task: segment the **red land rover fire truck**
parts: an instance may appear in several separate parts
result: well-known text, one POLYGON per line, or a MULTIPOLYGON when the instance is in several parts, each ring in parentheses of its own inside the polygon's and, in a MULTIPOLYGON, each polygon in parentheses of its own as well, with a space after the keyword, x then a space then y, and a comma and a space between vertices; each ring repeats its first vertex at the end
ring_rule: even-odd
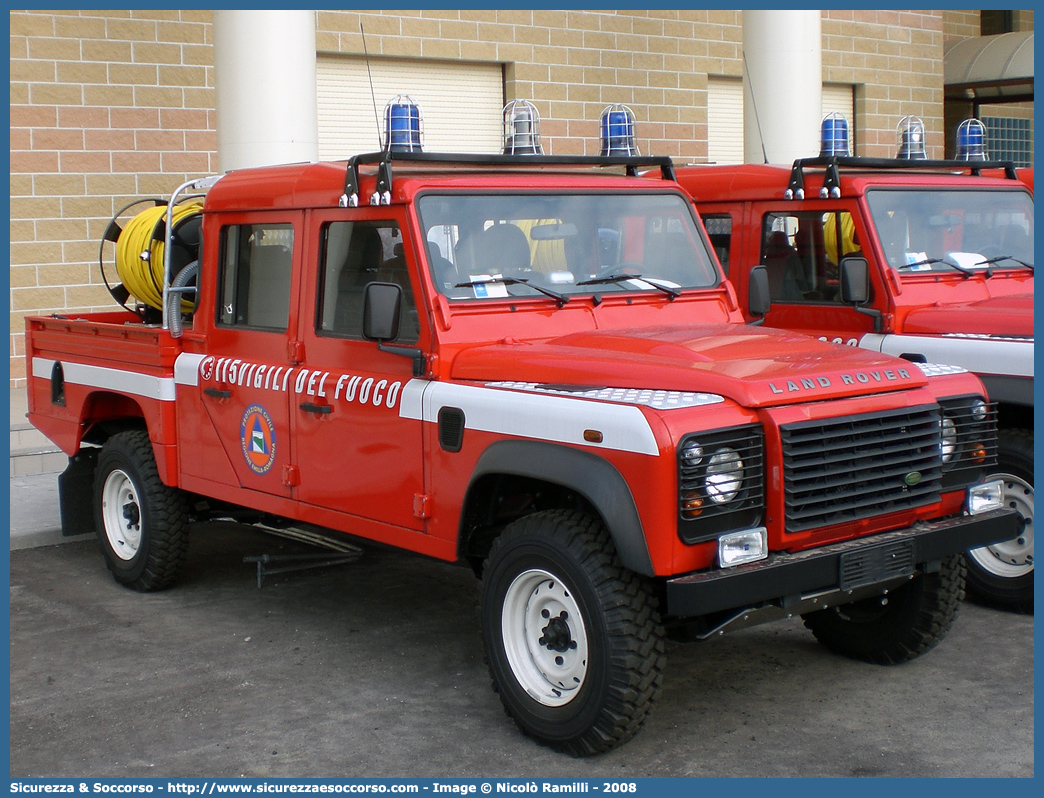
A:
POLYGON ((91 511, 106 563, 118 582, 142 591, 169 587, 185 561, 190 522, 216 516, 306 532, 318 539, 375 541, 473 568, 481 578, 482 631, 494 687, 516 724, 537 740, 577 755, 603 751, 635 734, 661 684, 667 629, 701 639, 734 627, 800 614, 819 641, 835 652, 884 664, 905 661, 931 648, 950 628, 965 588, 961 551, 1014 537, 1017 515, 1001 506, 1001 485, 983 478, 996 469, 995 411, 978 379, 963 368, 905 361, 865 350, 847 350, 792 332, 744 324, 734 289, 721 275, 688 196, 673 181, 670 159, 633 156, 450 156, 391 150, 338 162, 246 169, 194 182, 106 234, 116 245, 121 311, 28 319, 29 418, 71 457, 60 483, 64 525, 73 532, 91 511), (120 250, 146 274, 119 271, 120 250), (664 180, 638 179, 642 167, 659 168, 664 180))
POLYGON ((1020 529, 1015 539, 968 551, 968 589, 993 603, 1032 608, 1033 594, 1033 172, 994 162, 875 159, 825 155, 797 161, 790 167, 767 165, 678 167, 678 180, 693 199, 729 278, 736 286, 746 319, 758 317, 748 305, 751 266, 760 265, 768 281, 771 306, 763 316, 765 325, 808 333, 823 340, 893 354, 910 360, 960 365, 979 375, 999 409, 999 465, 993 475, 1004 481, 1005 503, 1020 512, 1020 529))

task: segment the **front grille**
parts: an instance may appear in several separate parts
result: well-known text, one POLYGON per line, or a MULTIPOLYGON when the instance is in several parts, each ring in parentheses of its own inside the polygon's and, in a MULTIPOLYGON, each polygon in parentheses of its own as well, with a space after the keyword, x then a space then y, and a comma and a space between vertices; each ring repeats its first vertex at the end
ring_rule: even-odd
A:
POLYGON ((914 408, 785 425, 780 427, 784 464, 785 529, 789 533, 862 519, 930 504, 939 500, 942 475, 940 409, 937 404, 914 408))

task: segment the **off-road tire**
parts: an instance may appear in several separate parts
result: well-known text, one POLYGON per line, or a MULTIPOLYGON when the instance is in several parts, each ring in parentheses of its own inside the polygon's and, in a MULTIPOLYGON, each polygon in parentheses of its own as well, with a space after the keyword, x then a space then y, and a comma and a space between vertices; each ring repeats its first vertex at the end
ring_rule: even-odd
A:
POLYGON ((94 494, 94 513, 97 536, 108 568, 117 582, 142 592, 160 590, 174 583, 187 559, 188 547, 188 506, 182 491, 163 484, 159 477, 151 443, 146 431, 128 431, 114 435, 105 443, 98 458, 94 494))
POLYGON ((1026 612, 1033 612, 1034 567, 1033 562, 1033 485, 1034 469, 1033 434, 1029 430, 1000 430, 997 472, 986 479, 1001 479, 1004 483, 1005 505, 1016 509, 1023 519, 1019 536, 1011 541, 967 551, 966 558, 968 571, 967 586, 969 596, 983 604, 1026 612))
POLYGON ((533 514, 508 525, 492 547, 482 576, 482 632, 493 686, 509 715, 523 732, 541 743, 577 757, 600 753, 632 737, 643 723, 661 686, 665 654, 665 635, 649 580, 621 566, 609 534, 600 520, 579 512, 555 510, 533 514))
POLYGON ((960 603, 964 596, 965 568, 962 555, 954 555, 943 560, 938 571, 919 575, 908 583, 884 596, 870 598, 804 615, 804 623, 820 643, 833 652, 852 658, 883 665, 898 664, 919 656, 937 645, 947 634, 959 612, 960 603))

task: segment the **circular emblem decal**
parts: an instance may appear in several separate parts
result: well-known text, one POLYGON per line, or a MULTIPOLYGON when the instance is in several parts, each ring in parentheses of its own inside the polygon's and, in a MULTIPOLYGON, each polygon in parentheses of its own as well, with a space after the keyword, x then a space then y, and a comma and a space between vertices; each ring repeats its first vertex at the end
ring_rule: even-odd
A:
POLYGON ((922 473, 914 471, 909 473, 905 476, 904 481, 906 485, 912 487, 917 485, 921 482, 922 478, 922 473))
POLYGON ((241 443, 244 456, 248 466, 254 473, 262 475, 268 472, 274 463, 276 452, 276 441, 273 423, 267 411, 262 406, 255 404, 248 407, 244 413, 241 425, 241 443))
POLYGON ((213 369, 215 361, 214 356, 208 356, 201 361, 199 367, 200 375, 203 380, 209 381, 213 375, 213 369))

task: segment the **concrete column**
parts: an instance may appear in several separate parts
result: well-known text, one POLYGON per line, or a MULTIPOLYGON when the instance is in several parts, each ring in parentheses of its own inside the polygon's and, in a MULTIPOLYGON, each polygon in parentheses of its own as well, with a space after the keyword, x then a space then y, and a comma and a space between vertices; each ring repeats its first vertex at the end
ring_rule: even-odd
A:
POLYGON ((219 168, 222 172, 245 167, 318 160, 318 125, 317 121, 315 12, 310 10, 226 10, 213 12, 217 143, 219 168))
POLYGON ((744 160, 748 163, 768 163, 790 164, 798 157, 813 157, 819 154, 819 131, 822 118, 822 75, 821 12, 817 10, 744 10, 742 20, 744 58, 744 160))

